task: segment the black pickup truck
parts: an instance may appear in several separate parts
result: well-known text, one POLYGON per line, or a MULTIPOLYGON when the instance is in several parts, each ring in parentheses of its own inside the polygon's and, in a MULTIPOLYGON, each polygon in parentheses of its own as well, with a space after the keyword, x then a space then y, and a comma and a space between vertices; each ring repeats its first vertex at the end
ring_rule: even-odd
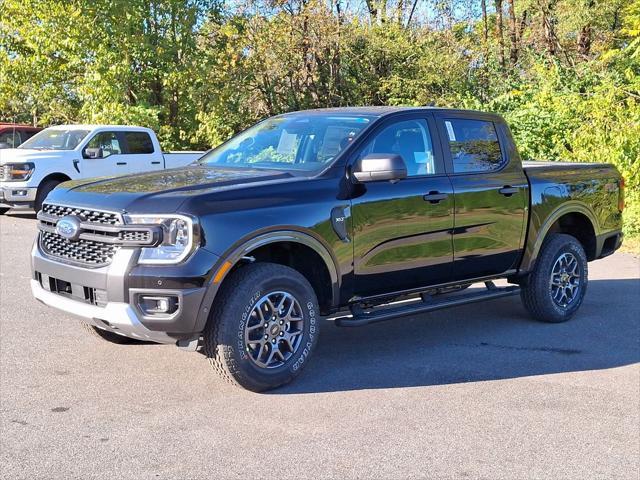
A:
POLYGON ((32 251, 32 293, 41 302, 80 317, 90 333, 117 344, 133 338, 173 344, 188 350, 203 349, 216 371, 229 381, 255 391, 271 389, 293 380, 307 362, 318 340, 320 317, 328 317, 342 327, 356 326, 519 293, 526 308, 536 320, 555 323, 570 319, 579 309, 587 289, 587 262, 609 255, 620 246, 624 183, 615 168, 606 164, 522 163, 506 123, 495 114, 448 109, 371 107, 316 110, 291 113, 264 120, 206 154, 193 166, 126 177, 66 182, 50 194, 38 216, 39 234, 32 251), (464 289, 475 282, 485 282, 486 289, 464 289), (496 287, 494 279, 506 279, 512 286, 496 287))

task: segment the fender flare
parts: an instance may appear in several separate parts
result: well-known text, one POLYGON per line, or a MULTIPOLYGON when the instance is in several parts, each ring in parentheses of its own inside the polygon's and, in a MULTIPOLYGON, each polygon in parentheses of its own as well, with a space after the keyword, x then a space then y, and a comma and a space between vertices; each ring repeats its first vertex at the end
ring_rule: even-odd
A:
POLYGON ((339 300, 340 284, 340 277, 335 259, 328 248, 317 238, 311 234, 295 230, 278 230, 263 233, 244 241, 237 246, 231 248, 224 254, 220 258, 212 270, 213 274, 207 285, 206 289, 196 321, 195 331, 203 331, 206 324, 211 307, 214 301, 220 286, 232 268, 252 251, 266 245, 282 242, 292 242, 304 245, 314 250, 322 258, 329 272, 331 284, 331 305, 336 305, 339 300), (216 274, 227 261, 231 265, 217 282, 213 281, 216 274))
POLYGON ((534 234, 536 238, 528 239, 522 261, 520 267, 520 273, 526 273, 531 271, 534 266, 543 243, 549 231, 554 223, 563 216, 572 213, 578 213, 584 215, 590 221, 597 239, 600 232, 599 224, 593 212, 588 206, 581 202, 573 200, 564 203, 552 212, 540 226, 536 231, 533 232, 530 225, 528 235, 534 234))

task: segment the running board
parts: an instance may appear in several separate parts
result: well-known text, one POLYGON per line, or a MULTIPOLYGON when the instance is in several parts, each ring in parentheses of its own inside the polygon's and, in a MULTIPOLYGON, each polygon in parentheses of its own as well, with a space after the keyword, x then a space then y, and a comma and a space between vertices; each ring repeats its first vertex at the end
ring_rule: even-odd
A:
POLYGON ((494 299, 505 297, 518 294, 520 290, 520 286, 497 287, 491 282, 485 282, 486 290, 479 292, 464 294, 438 300, 434 300, 429 296, 424 295, 422 301, 415 302, 409 305, 394 307, 383 307, 378 310, 374 310, 367 312, 358 307, 352 309, 353 316, 347 316, 339 317, 334 320, 336 326, 349 327, 356 327, 416 314, 423 313, 494 299))

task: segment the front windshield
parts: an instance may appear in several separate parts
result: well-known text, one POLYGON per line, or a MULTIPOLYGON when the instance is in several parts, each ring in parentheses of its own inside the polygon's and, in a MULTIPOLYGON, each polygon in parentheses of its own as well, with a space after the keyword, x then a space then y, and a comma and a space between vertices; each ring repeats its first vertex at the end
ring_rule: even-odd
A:
POLYGON ((271 168, 281 170, 296 170, 308 172, 318 170, 327 165, 356 138, 359 133, 370 124, 372 118, 360 116, 342 116, 299 113, 267 119, 243 132, 199 159, 199 164, 227 166, 245 168, 271 168))
POLYGON ((78 145, 88 134, 89 130, 52 128, 43 130, 19 146, 18 149, 60 150, 74 150, 78 145))

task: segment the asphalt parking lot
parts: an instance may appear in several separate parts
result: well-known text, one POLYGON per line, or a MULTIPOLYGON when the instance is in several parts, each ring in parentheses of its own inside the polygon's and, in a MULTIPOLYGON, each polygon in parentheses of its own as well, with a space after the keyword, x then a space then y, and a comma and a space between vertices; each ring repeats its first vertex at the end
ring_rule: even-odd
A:
POLYGON ((640 259, 621 253, 590 265, 590 284, 585 303, 575 320, 561 325, 538 324, 528 319, 517 296, 357 329, 339 329, 326 321, 313 360, 296 383, 268 394, 254 394, 227 386, 215 376, 204 356, 154 344, 113 345, 86 335, 76 320, 42 306, 30 297, 29 253, 36 229, 34 215, 14 213, 0 217, 0 408, 1 413, 0 478, 164 478, 314 478, 372 478, 639 479, 640 472, 640 259))

